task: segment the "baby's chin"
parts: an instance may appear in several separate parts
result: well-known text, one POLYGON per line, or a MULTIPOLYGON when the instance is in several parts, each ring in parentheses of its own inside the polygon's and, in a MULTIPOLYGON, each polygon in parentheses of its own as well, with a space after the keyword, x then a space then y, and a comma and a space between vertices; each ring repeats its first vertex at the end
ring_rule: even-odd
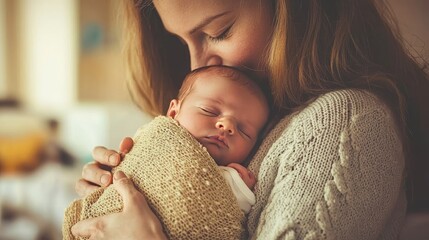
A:
POLYGON ((215 145, 210 144, 206 144, 204 145, 211 157, 215 160, 216 164, 221 166, 225 166, 227 165, 226 160, 224 154, 220 153, 221 149, 220 149, 215 145))
POLYGON ((226 165, 222 163, 224 163, 224 158, 223 158, 216 153, 211 152, 209 151, 210 156, 214 159, 217 165, 222 165, 220 166, 226 165))

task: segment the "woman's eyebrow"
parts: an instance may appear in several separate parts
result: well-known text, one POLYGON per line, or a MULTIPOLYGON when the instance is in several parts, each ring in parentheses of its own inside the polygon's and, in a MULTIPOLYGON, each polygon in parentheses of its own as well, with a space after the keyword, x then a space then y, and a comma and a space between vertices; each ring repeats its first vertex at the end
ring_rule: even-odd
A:
POLYGON ((226 11, 216 15, 210 16, 204 19, 195 27, 191 29, 189 33, 192 34, 196 32, 198 30, 209 24, 211 22, 218 18, 223 16, 229 13, 231 11, 226 11))

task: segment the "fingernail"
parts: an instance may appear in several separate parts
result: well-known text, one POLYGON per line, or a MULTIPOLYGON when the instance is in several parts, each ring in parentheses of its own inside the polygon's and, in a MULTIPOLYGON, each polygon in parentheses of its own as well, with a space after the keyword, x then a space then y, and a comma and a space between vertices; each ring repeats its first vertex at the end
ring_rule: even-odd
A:
POLYGON ((118 159, 117 154, 111 154, 109 157, 109 163, 112 165, 116 166, 118 161, 118 159))
POLYGON ((100 178, 102 184, 104 185, 108 184, 110 180, 110 176, 106 174, 105 174, 101 176, 101 180, 100 178))
POLYGON ((125 175, 122 171, 118 171, 114 173, 114 178, 115 180, 125 177, 125 175))

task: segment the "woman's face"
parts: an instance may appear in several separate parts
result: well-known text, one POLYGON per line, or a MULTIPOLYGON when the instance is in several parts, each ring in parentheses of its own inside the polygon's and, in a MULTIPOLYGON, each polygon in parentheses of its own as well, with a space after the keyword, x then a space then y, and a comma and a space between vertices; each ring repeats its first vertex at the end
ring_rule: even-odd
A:
POLYGON ((203 66, 212 65, 224 65, 233 66, 248 70, 253 70, 259 76, 263 77, 267 74, 262 70, 265 68, 264 57, 271 36, 273 17, 270 0, 175 0, 171 1, 165 0, 154 0, 153 2, 167 31, 177 36, 183 43, 187 45, 189 50, 192 70, 203 66))

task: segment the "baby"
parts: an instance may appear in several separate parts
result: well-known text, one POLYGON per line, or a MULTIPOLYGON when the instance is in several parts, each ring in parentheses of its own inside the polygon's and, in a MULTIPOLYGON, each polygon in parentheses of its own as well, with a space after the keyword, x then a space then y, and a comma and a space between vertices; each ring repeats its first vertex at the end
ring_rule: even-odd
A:
MULTIPOLYGON (((258 84, 241 71, 227 66, 211 66, 195 70, 186 77, 179 92, 178 98, 171 101, 166 117, 158 117, 142 128, 141 133, 152 131, 152 135, 136 134, 134 147, 125 157, 119 167, 133 180, 137 188, 145 194, 151 206, 163 222, 166 233, 171 238, 199 238, 214 237, 229 238, 242 234, 242 215, 234 211, 227 192, 217 177, 222 176, 232 191, 241 210, 248 213, 255 200, 252 189, 256 182, 255 176, 242 165, 253 149, 268 119, 269 111, 268 101, 258 84), (171 139, 184 132, 198 142, 202 151, 201 155, 197 145, 188 144, 186 139, 171 139), (157 160, 144 162, 140 159, 152 154, 157 160), (157 145, 145 150, 144 154, 138 153, 140 148, 151 144, 157 145), (183 158, 179 163, 168 164, 169 158, 183 158), (145 163, 141 165, 130 165, 130 161, 141 161, 145 163), (166 156, 157 153, 147 153, 159 150, 170 154, 166 156), (225 226, 223 231, 214 231, 215 227, 225 226), (182 147, 171 147, 168 142, 176 143, 182 147), (193 210, 204 214, 195 214, 187 220, 193 210), (197 210, 207 205, 216 205, 207 209, 197 210), (230 231, 240 232, 234 235, 225 235, 230 231), (219 175, 214 174, 216 163, 219 175), (193 197, 184 197, 190 192, 193 197), (176 205, 191 204, 188 206, 173 206, 176 205), (132 177, 141 173, 142 177, 132 177), (182 144, 190 149, 184 150, 182 144), (172 191, 163 191, 169 187, 172 191), (156 175, 163 175, 158 180, 156 175), (198 225, 203 222, 201 230, 198 225), (196 150, 198 157, 193 156, 196 150), (163 130, 165 125, 171 126, 163 130), (226 224, 230 220, 235 223, 226 224), (163 137, 163 142, 157 143, 163 137), (160 167, 156 164, 166 164, 160 167), (174 202, 172 196, 177 197, 174 202), (210 216, 212 212, 217 216, 210 216), (140 140, 146 140, 145 144, 140 140)), ((101 190, 84 199, 75 201, 66 211, 63 233, 65 239, 73 239, 70 233, 70 227, 79 220, 121 210, 110 207, 109 202, 118 202, 118 198, 101 190), (109 205, 105 211, 103 205, 109 205)), ((105 191, 111 191, 111 185, 105 191)))
POLYGON ((260 133, 268 119, 269 108, 264 94, 257 84, 242 73, 229 67, 211 66, 194 71, 186 77, 179 92, 178 98, 171 101, 166 115, 173 118, 202 144, 220 167, 221 171, 237 199, 241 209, 247 213, 255 202, 255 198, 252 189, 256 182, 255 176, 242 165, 257 142, 260 133))

